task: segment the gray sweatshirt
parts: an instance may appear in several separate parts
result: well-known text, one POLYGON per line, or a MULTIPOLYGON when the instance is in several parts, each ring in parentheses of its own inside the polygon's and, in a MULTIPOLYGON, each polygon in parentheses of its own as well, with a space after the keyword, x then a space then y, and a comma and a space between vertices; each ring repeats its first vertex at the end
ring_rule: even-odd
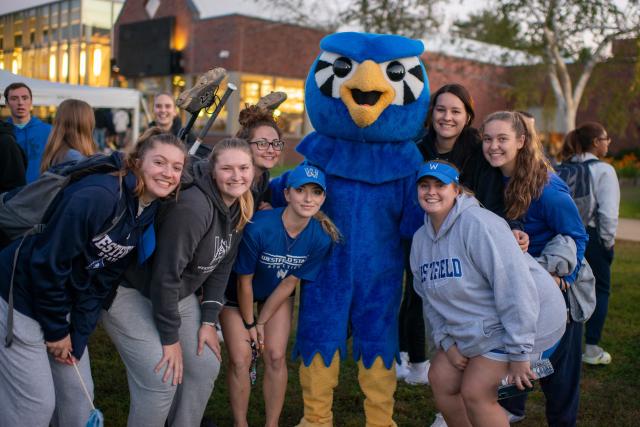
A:
POLYGON ((135 288, 151 299, 156 325, 163 345, 173 344, 179 340, 178 330, 181 324, 178 303, 181 299, 194 293, 198 288, 202 288, 201 321, 215 322, 224 303, 224 292, 237 252, 242 233, 235 230, 240 216, 238 202, 227 208, 212 178, 209 161, 199 161, 192 166, 193 184, 187 188, 180 191, 179 198, 167 201, 161 207, 156 220, 157 226, 156 234, 157 244, 152 260, 142 266, 132 265, 125 274, 125 286, 135 288))
POLYGON ((531 353, 539 353, 553 346, 563 335, 566 324, 566 308, 562 294, 552 277, 529 255, 521 251, 506 222, 498 216, 480 207, 476 199, 467 195, 460 195, 436 235, 427 214, 424 225, 414 234, 411 252, 411 267, 414 277, 414 289, 422 297, 425 320, 431 323, 434 343, 446 352, 454 342, 465 357, 475 357, 494 349, 506 351, 512 361, 528 361, 531 353))

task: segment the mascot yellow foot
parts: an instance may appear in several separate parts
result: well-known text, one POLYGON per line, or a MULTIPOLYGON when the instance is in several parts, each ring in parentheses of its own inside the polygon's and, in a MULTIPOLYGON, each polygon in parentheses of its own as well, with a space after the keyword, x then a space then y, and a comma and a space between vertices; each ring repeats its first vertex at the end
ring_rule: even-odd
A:
MULTIPOLYGON (((333 427, 332 405, 333 401, 333 391, 338 384, 338 380, 340 361, 338 351, 333 356, 331 364, 327 367, 319 354, 315 355, 310 365, 306 367, 302 363, 300 369, 300 381, 303 393, 304 409, 304 417, 296 427, 333 427)), ((361 361, 358 362, 359 373, 358 377, 360 386, 365 395, 364 405, 366 420, 366 427, 397 427, 392 419, 394 402, 393 396, 396 389, 396 377, 394 369, 386 369, 380 357, 378 357, 370 368, 366 369, 361 361)))

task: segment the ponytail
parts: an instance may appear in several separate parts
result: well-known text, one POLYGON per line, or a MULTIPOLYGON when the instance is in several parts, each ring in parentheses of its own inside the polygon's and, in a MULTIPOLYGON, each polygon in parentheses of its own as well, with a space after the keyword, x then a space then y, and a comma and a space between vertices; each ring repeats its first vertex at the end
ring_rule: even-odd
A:
POLYGON ((587 153, 593 147, 594 141, 607 131, 605 129, 600 123, 594 122, 586 122, 568 133, 565 137, 561 153, 563 161, 570 159, 572 156, 587 153))
POLYGON ((337 227, 326 214, 321 211, 319 211, 312 217, 319 222, 323 229, 330 237, 334 243, 338 243, 342 241, 343 237, 337 227))

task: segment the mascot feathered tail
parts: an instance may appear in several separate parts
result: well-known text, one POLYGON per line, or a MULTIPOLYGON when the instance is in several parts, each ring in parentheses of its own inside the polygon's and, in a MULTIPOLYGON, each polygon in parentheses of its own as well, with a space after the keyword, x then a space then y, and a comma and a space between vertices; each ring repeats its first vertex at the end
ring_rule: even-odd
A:
MULTIPOLYGON (((401 238, 410 238, 422 219, 422 212, 417 204, 414 179, 423 159, 413 141, 422 129, 428 107, 429 93, 426 71, 419 57, 423 51, 423 42, 399 36, 361 33, 337 33, 325 37, 320 44, 322 51, 312 66, 306 82, 306 107, 315 131, 304 138, 297 149, 310 162, 324 169, 327 177, 327 198, 322 210, 335 222, 345 239, 335 247, 325 269, 316 281, 304 284, 302 288, 298 327, 294 355, 303 358, 300 374, 305 408, 300 426, 333 426, 332 406, 333 388, 337 385, 340 359, 345 357, 348 330, 353 340, 353 355, 359 366, 359 382, 366 398, 364 403, 367 426, 394 426, 392 418, 396 378, 392 365, 398 350, 398 314, 402 291, 403 257, 401 238)), ((274 183, 274 195, 281 193, 286 177, 274 183)))

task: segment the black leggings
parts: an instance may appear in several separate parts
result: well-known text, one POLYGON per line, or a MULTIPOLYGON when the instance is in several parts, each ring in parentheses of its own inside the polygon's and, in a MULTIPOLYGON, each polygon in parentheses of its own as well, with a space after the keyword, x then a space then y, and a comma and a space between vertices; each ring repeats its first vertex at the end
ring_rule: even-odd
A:
POLYGON ((422 299, 415 291, 413 285, 413 277, 409 263, 410 242, 404 242, 405 256, 405 269, 404 292, 399 315, 399 339, 400 351, 406 351, 409 355, 409 359, 411 363, 419 363, 427 360, 425 348, 426 348, 425 329, 422 306, 422 299))

